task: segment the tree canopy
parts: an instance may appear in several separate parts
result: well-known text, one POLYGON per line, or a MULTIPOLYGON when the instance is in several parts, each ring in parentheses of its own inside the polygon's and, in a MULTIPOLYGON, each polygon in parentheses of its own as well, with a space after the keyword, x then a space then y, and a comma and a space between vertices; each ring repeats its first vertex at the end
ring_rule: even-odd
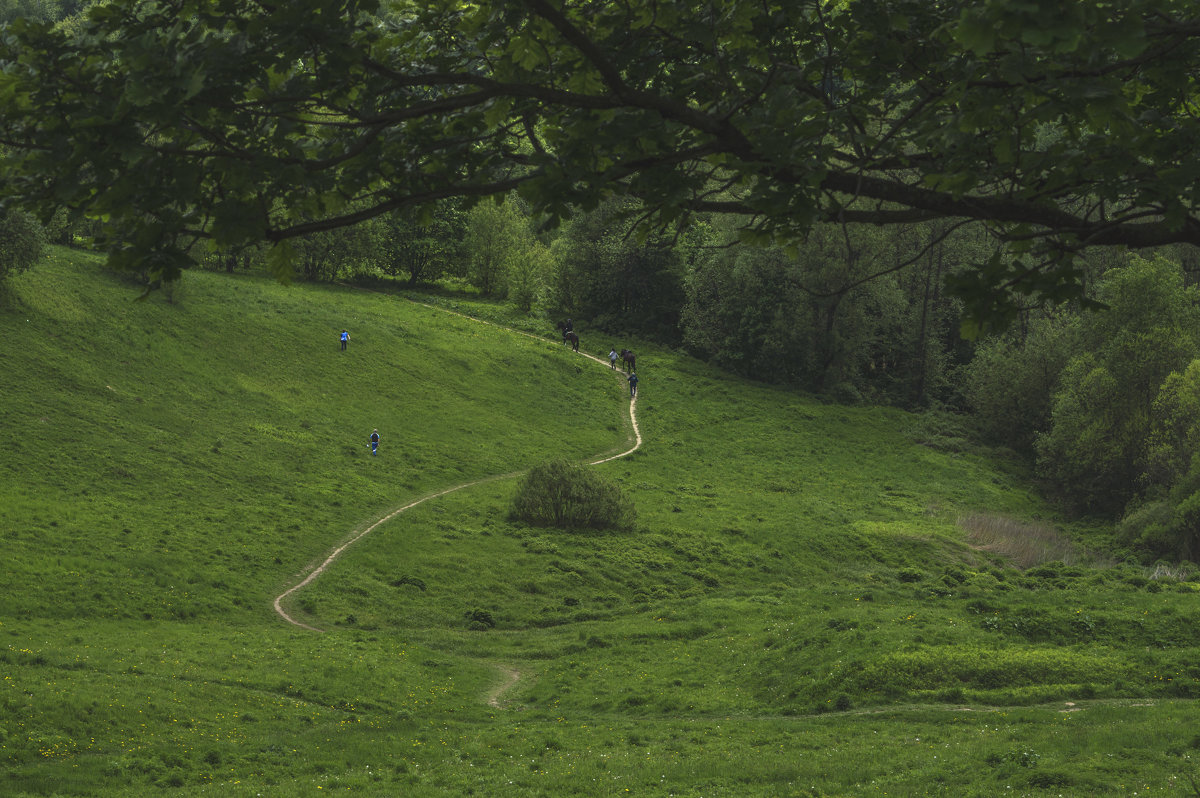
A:
POLYGON ((956 277, 952 286, 980 316, 1002 310, 1013 293, 1058 300, 1082 296, 1072 253, 1089 246, 1200 243, 1195 197, 1200 181, 1200 120, 1194 88, 1200 16, 1191 0, 1093 0, 1015 4, 996 0, 762 0, 619 2, 615 0, 292 0, 115 0, 93 7, 72 34, 26 19, 14 21, 0 35, 0 141, 10 146, 1 190, 47 211, 64 206, 109 220, 112 259, 169 279, 190 262, 189 248, 199 240, 224 249, 270 241, 281 269, 291 260, 288 239, 455 196, 472 198, 515 191, 551 221, 617 192, 640 199, 648 222, 669 225, 698 213, 726 213, 741 219, 743 238, 782 243, 799 240, 816 221, 891 225, 940 219, 984 224, 1009 247, 956 277))

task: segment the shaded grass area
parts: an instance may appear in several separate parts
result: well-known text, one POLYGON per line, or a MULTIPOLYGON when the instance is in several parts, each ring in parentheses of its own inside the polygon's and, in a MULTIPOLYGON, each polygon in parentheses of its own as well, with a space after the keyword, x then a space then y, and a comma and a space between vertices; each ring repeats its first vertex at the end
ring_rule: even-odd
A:
MULTIPOLYGON (((1051 515, 1013 465, 971 445, 951 421, 876 408, 844 408, 727 377, 676 352, 583 335, 601 355, 615 342, 639 350, 639 415, 646 445, 632 456, 596 467, 635 502, 638 521, 633 530, 594 532, 528 528, 508 518, 515 475, 428 501, 380 526, 294 599, 293 609, 328 632, 291 629, 271 612, 270 600, 339 542, 411 499, 470 479, 519 472, 552 456, 578 460, 626 448, 625 389, 608 370, 544 343, 381 294, 189 273, 180 304, 130 302, 135 293, 82 256, 57 249, 44 265, 20 277, 0 314, 0 334, 23 345, 0 356, 6 377, 0 451, 0 521, 8 562, 0 577, 0 792, 21 795, 296 795, 336 790, 364 795, 806 795, 1185 794, 1200 742, 1191 700, 1200 688, 1195 637, 1197 584, 1185 569, 1164 580, 1139 568, 1055 555, 1018 568, 1011 551, 981 551, 958 524, 961 517, 1000 519, 1021 537, 1051 515), (522 675, 495 708, 486 701, 508 668, 522 675), (371 458, 365 436, 380 427, 381 457, 371 458), (353 333, 348 358, 336 349, 341 327, 353 333)), ((437 304, 508 322, 503 306, 440 295, 437 304)), ((1087 531, 1069 530, 1078 547, 1088 548, 1087 531)), ((516 320, 534 332, 547 320, 516 320)))

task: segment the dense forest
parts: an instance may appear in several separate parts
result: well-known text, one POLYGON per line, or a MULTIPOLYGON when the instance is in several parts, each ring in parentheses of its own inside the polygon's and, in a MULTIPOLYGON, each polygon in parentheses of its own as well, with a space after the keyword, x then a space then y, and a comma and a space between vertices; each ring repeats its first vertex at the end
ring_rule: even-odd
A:
POLYGON ((935 9, 901 2, 798 7, 795 17, 763 20, 745 3, 667 37, 664 22, 624 17, 612 6, 533 4, 522 13, 498 4, 486 20, 438 6, 349 4, 314 46, 301 9, 268 11, 257 28, 204 1, 179 5, 196 27, 162 21, 165 5, 22 0, 4 4, 0 17, 27 54, 0 56, 4 72, 6 192, 40 213, 40 223, 16 201, 0 210, 0 275, 27 268, 45 240, 97 248, 152 287, 171 287, 182 269, 262 270, 309 281, 391 280, 475 292, 553 322, 570 315, 584 336, 633 335, 674 346, 741 375, 848 403, 871 403, 959 414, 987 441, 1030 461, 1049 492, 1075 513, 1119 521, 1122 544, 1146 559, 1200 556, 1200 323, 1188 177, 1169 154, 1183 123, 1134 132, 1127 119, 1144 103, 1143 120, 1191 106, 1162 87, 1175 59, 1191 59, 1196 28, 1170 3, 1141 2, 1127 11, 1155 22, 1127 29, 1073 5, 1042 39, 986 18, 1000 10, 966 9, 950 42, 935 9), (636 47, 621 45, 621 21, 679 66, 699 63, 683 41, 732 26, 722 45, 757 67, 785 50, 808 71, 780 89, 785 63, 763 68, 770 79, 754 90, 733 63, 639 74, 636 47), (119 95, 152 122, 130 128, 129 113, 92 125, 56 126, 34 84, 82 120, 107 101, 98 76, 89 95, 71 93, 82 78, 50 64, 70 51, 131 71, 119 95), (964 53, 987 56, 988 79, 969 77, 974 105, 947 98, 948 89, 886 72, 888 58, 935 71, 964 53), (266 83, 220 73, 216 60, 229 54, 194 36, 206 26, 230 47, 261 37, 276 49, 253 57, 266 83), (1005 76, 1032 63, 1043 69, 1054 114, 1038 99, 1009 100, 1005 76), (158 85, 159 51, 171 36, 191 47, 195 70, 158 85), (420 46, 435 54, 420 86, 379 59, 420 46), (484 80, 472 49, 495 46, 502 30, 520 31, 484 80), (754 98, 713 110, 696 98, 735 86, 754 98), (788 171, 806 158, 826 158, 821 186, 788 171), (878 6, 891 14, 853 45, 848 33, 878 6), (848 189, 832 165, 879 175, 848 189), (231 84, 245 90, 245 106, 213 102, 231 84), (798 155, 768 132, 806 137, 808 150, 798 155), (97 54, 122 31, 130 35, 109 63, 97 54), (543 76, 561 61, 576 71, 564 85, 543 76), (1147 166, 1131 179, 1118 165, 1133 152, 1147 166), (457 81, 475 92, 441 97, 432 88, 457 81), (834 35, 847 36, 839 63, 825 50, 834 35), (380 185, 385 162, 408 193, 380 185), (399 148, 419 146, 425 161, 404 164, 399 148), (259 138, 232 134, 253 114, 259 138), (1083 74, 1074 59, 1112 64, 1083 74), (655 113, 659 133, 636 132, 655 113), (737 119, 738 136, 713 122, 737 119), (1145 85, 1131 94, 1126 69, 1145 85), (603 125, 583 115, 602 107, 603 125), (806 113, 822 122, 808 132, 806 113))

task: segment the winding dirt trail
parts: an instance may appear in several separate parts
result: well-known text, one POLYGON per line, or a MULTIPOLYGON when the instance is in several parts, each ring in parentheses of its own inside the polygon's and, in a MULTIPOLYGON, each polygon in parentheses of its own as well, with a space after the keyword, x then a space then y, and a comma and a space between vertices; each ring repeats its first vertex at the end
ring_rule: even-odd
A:
MULTIPOLYGON (((283 620, 306 631, 320 632, 324 631, 296 619, 285 610, 283 604, 290 597, 315 581, 351 546, 396 516, 425 502, 470 487, 492 481, 516 476, 524 472, 520 471, 494 475, 452 486, 419 498, 391 511, 350 537, 331 551, 322 562, 273 600, 274 610, 283 620)), ((624 457, 639 449, 643 442, 636 415, 636 397, 630 397, 629 412, 633 433, 633 444, 631 448, 618 454, 590 461, 588 465, 596 465, 624 457)), ((544 338, 460 313, 409 299, 413 303, 442 312, 545 342, 544 338)), ((515 684, 520 673, 510 668, 500 667, 506 680, 488 696, 488 704, 499 707, 499 696, 515 684)), ((590 354, 582 352, 579 354, 600 364, 611 371, 610 363, 590 354)), ((616 374, 623 376, 625 372, 617 371, 616 374)))

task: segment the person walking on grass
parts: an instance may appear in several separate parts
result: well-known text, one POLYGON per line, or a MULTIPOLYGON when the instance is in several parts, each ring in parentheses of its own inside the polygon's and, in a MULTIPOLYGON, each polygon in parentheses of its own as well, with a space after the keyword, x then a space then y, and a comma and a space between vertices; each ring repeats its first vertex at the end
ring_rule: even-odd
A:
POLYGON ((343 329, 340 336, 340 345, 341 351, 346 351, 350 338, 349 334, 347 330, 343 329))
POLYGON ((629 385, 631 399, 636 397, 638 378, 636 372, 631 372, 627 378, 629 385))
POLYGON ((371 434, 370 439, 372 454, 377 456, 377 452, 380 439, 380 436, 376 428, 371 434))
POLYGON ((614 371, 615 369, 618 358, 618 354, 614 347, 611 347, 610 349, 609 358, 611 363, 611 367, 614 371))

